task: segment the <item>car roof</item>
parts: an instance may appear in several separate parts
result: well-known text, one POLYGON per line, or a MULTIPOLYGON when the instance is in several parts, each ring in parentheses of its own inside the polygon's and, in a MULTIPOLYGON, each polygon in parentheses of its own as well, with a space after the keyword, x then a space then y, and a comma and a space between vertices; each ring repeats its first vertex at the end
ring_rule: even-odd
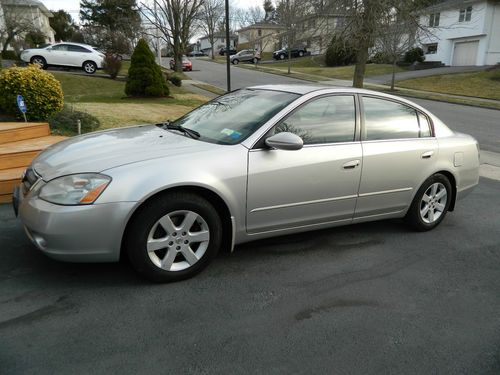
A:
POLYGON ((302 84, 277 84, 275 85, 263 85, 248 87, 249 89, 272 90, 292 93, 300 95, 305 95, 314 92, 321 94, 322 90, 325 94, 334 93, 347 93, 358 94, 373 95, 379 97, 396 100, 397 101, 406 103, 421 110, 426 113, 430 112, 417 104, 407 99, 397 96, 377 91, 365 89, 342 86, 324 85, 302 84))
POLYGON ((67 42, 58 42, 51 45, 58 45, 62 44, 73 45, 79 46, 86 47, 94 49, 97 48, 90 45, 81 43, 67 42))

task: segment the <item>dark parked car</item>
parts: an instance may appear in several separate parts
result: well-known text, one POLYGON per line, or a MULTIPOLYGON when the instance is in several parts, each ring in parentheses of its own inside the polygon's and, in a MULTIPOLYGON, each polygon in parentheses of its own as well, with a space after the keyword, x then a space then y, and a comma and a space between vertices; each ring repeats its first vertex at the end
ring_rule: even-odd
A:
MULTIPOLYGON (((295 47, 290 50, 291 54, 291 57, 302 57, 309 53, 308 52, 305 47, 295 47)), ((288 48, 284 48, 273 52, 273 58, 277 60, 283 60, 287 58, 288 56, 288 48)))
POLYGON ((188 52, 187 56, 192 57, 198 57, 209 56, 203 52, 199 51, 194 51, 189 53, 188 52))
MULTIPOLYGON (((219 55, 221 55, 222 56, 226 54, 226 49, 227 48, 223 47, 219 50, 219 55)), ((235 48, 231 47, 229 51, 229 54, 232 55, 236 54, 237 52, 235 48)))

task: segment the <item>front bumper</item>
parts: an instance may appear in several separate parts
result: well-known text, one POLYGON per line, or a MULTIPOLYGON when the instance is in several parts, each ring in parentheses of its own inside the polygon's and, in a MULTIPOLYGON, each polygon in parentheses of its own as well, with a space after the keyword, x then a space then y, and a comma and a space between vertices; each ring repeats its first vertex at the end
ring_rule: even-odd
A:
POLYGON ((19 211, 19 216, 24 226, 27 235, 37 248, 49 257, 62 261, 75 262, 109 262, 118 261, 120 256, 121 243, 125 227, 130 214, 137 202, 122 202, 76 206, 59 206, 29 195, 24 199, 18 195, 17 202, 15 197, 13 202, 15 211, 17 204, 19 211))

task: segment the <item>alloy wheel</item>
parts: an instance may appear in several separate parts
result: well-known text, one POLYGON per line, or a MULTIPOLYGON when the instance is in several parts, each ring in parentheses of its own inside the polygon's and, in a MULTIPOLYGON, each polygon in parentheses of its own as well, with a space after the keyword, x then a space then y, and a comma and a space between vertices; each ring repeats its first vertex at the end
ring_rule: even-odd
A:
POLYGON ((199 261, 205 253, 209 245, 210 235, 208 224, 202 216, 192 211, 186 210, 170 212, 160 218, 153 226, 150 231, 147 240, 147 250, 150 260, 158 267, 167 271, 181 271, 189 268, 199 261))
POLYGON ((423 222, 427 224, 431 224, 437 221, 441 216, 445 210, 448 196, 446 188, 441 182, 436 182, 429 186, 423 195, 420 204, 420 216, 423 222))

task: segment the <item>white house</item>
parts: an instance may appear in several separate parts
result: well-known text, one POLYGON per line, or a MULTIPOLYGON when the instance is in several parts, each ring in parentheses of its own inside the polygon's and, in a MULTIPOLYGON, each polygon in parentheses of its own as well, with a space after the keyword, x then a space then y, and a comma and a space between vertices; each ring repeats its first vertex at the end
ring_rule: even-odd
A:
MULTIPOLYGON (((17 19, 30 22, 33 25, 34 29, 41 31, 45 37, 45 42, 51 44, 55 43, 54 30, 50 27, 49 18, 53 17, 52 13, 46 8, 44 4, 36 0, 2 0, 3 11, 6 13, 14 14, 17 19)), ((24 35, 20 35, 20 39, 24 39, 24 35)), ((6 20, 1 20, 0 22, 4 22, 6 20)))
POLYGON ((500 63, 500 2, 493 0, 447 0, 426 9, 425 13, 421 17, 420 22, 429 27, 428 31, 421 37, 422 47, 425 53, 426 61, 440 61, 446 65, 454 66, 491 65, 500 63))
MULTIPOLYGON (((203 52, 207 54, 207 55, 211 55, 212 47, 208 36, 204 36, 198 40, 197 47, 196 45, 195 51, 203 52)), ((220 34, 214 34, 214 53, 217 54, 221 47, 226 47, 226 36, 224 32, 220 34)), ((237 38, 236 34, 230 34, 230 48, 236 48, 237 38)))

